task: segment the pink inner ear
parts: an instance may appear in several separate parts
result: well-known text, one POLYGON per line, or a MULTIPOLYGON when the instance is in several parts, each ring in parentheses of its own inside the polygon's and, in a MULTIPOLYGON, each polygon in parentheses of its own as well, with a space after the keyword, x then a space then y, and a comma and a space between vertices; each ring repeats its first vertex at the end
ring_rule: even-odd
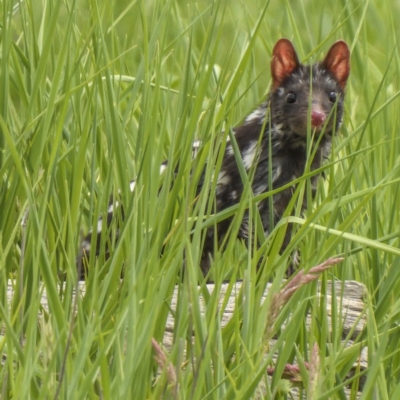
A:
POLYGON ((273 52, 273 56, 271 64, 271 70, 273 81, 273 88, 275 89, 281 85, 284 79, 288 77, 294 70, 298 68, 300 64, 295 50, 292 44, 289 40, 285 39, 280 39, 274 47, 273 52))
POLYGON ((350 53, 349 49, 347 45, 344 41, 338 41, 331 47, 329 51, 322 64, 324 68, 331 72, 342 87, 344 88, 346 84, 350 71, 350 53))

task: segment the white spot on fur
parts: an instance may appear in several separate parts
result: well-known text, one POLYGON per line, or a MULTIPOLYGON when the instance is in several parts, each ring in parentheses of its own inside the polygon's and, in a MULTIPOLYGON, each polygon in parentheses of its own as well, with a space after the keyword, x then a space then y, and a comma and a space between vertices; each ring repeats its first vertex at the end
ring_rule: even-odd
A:
POLYGON ((278 179, 282 172, 282 168, 281 165, 277 165, 277 167, 273 169, 272 176, 272 182, 274 182, 278 179))
POLYGON ((201 143, 201 141, 199 140, 195 140, 192 145, 194 147, 192 148, 196 148, 200 147, 201 143))
POLYGON ((97 233, 101 233, 102 231, 102 219, 99 219, 97 223, 97 233))
POLYGON ((131 181, 130 184, 130 190, 132 193, 135 187, 135 183, 136 185, 135 181, 131 181))
POLYGON ((226 148, 226 152, 227 156, 233 155, 234 154, 233 147, 230 145, 229 144, 226 148))
POLYGON ((243 160, 243 164, 246 169, 248 169, 252 166, 254 159, 256 155, 257 142, 255 141, 254 141, 249 144, 249 145, 244 151, 242 155, 243 160))
POLYGON ((91 245, 90 247, 90 242, 89 242, 85 240, 84 242, 83 240, 82 247, 83 251, 89 253, 90 251, 91 245))
POLYGON ((116 208, 117 206, 118 208, 119 204, 117 200, 115 203, 116 204, 111 203, 108 208, 108 210, 107 210, 109 214, 113 213, 114 209, 114 204, 116 208))
POLYGON ((257 195, 258 195, 266 191, 267 187, 268 187, 267 184, 261 184, 253 188, 254 194, 257 195))
POLYGON ((264 108, 258 108, 246 117, 245 122, 249 123, 250 122, 254 120, 256 120, 264 118, 266 112, 264 108))
MULTIPOLYGON (((218 175, 217 185, 219 186, 223 186, 227 185, 230 181, 231 179, 229 175, 224 171, 220 171, 220 173, 218 175)), ((217 189, 218 191, 218 188, 217 189)))
POLYGON ((248 238, 249 227, 248 220, 248 219, 244 217, 241 224, 239 232, 240 232, 240 236, 245 239, 248 238))
POLYGON ((161 164, 160 167, 160 174, 161 174, 167 169, 167 165, 163 164, 161 164))
POLYGON ((197 156, 199 150, 202 143, 200 140, 196 140, 192 142, 192 156, 193 158, 197 156))

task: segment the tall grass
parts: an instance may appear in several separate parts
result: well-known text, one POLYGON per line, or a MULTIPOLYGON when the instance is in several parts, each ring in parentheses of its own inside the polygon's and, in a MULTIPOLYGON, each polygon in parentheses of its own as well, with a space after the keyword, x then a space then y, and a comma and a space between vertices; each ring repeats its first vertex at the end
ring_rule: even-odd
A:
MULTIPOLYGON (((252 398, 277 353, 276 372, 263 391, 267 399, 285 395, 288 385, 280 377, 286 363, 299 363, 305 383, 308 377, 304 362, 317 342, 321 361, 317 385, 308 398, 344 398, 342 383, 363 346, 368 346, 369 364, 362 398, 396 399, 400 392, 400 361, 398 337, 400 275, 399 238, 400 153, 399 84, 400 54, 397 46, 399 5, 383 1, 246 1, 241 2, 117 1, 23 1, 19 2, 1 1, 0 116, 0 287, 1 353, 1 398, 194 398, 252 398), (335 139, 331 161, 323 167, 326 180, 321 182, 315 204, 310 202, 305 215, 294 214, 281 222, 259 248, 247 249, 234 239, 244 210, 249 207, 256 233, 259 226, 255 202, 248 189, 239 205, 216 216, 209 200, 229 129, 239 123, 267 94, 270 80, 269 65, 272 46, 281 37, 291 37, 303 62, 319 60, 333 41, 343 37, 352 49, 352 69, 346 97, 346 117, 340 135, 335 139), (345 261, 324 275, 323 284, 330 279, 355 279, 367 285, 368 326, 350 349, 344 350, 339 316, 333 319, 333 332, 326 330, 326 300, 315 298, 315 285, 302 289, 281 311, 278 318, 287 328, 273 330, 279 339, 271 350, 265 335, 273 294, 279 291, 289 255, 297 247, 301 253, 301 267, 307 269, 334 255, 344 255, 345 261), (77 278, 76 260, 82 235, 97 228, 97 218, 106 214, 110 194, 125 206, 120 241, 111 245, 121 215, 115 217, 111 235, 103 231, 101 256, 90 260, 86 294, 72 300, 77 278), (198 281, 204 228, 236 214, 224 251, 216 253, 211 275, 217 286, 211 294, 198 281), (158 376, 151 340, 162 341, 172 292, 176 284, 179 288, 172 345, 167 360, 174 366, 179 393, 166 372, 158 376), (222 329, 218 290, 223 280, 240 279, 244 281, 231 322, 222 329), (292 243, 281 257, 278 251, 288 223, 295 227, 292 243), (196 183, 205 168, 206 189, 196 199, 196 183), (203 143, 198 156, 192 161, 192 142, 199 138, 203 143), (11 277, 15 285, 11 303, 7 306, 7 282, 11 277), (265 304, 259 302, 267 282, 274 281, 265 304), (39 302, 44 289, 48 295, 48 313, 39 302), (198 297, 203 296, 207 313, 201 317, 198 297), (170 162, 161 177, 158 166, 166 159, 170 162), (314 323, 307 329, 305 315, 309 310, 314 323), (131 195, 128 182, 135 177, 136 189, 131 195), (261 274, 255 268, 264 254, 261 274), (67 278, 64 287, 57 286, 61 276, 67 278), (105 255, 106 247, 112 248, 109 259, 105 255)), ((307 174, 300 182, 292 207, 308 194, 307 174)), ((351 390, 355 399, 358 375, 351 390)))

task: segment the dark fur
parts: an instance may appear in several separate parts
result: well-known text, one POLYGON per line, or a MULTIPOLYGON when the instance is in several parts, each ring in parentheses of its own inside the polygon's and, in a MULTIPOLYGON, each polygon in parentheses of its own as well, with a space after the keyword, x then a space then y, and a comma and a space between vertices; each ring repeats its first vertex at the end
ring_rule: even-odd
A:
MULTIPOLYGON (((281 39, 274 47, 271 69, 273 79, 272 88, 267 100, 254 112, 248 116, 242 125, 233 130, 246 170, 255 169, 252 185, 253 194, 257 195, 283 186, 303 175, 307 161, 307 132, 313 135, 318 144, 314 158, 311 163, 311 170, 318 169, 329 155, 332 135, 339 130, 343 116, 343 106, 346 82, 350 71, 349 50, 343 41, 336 42, 331 48, 326 58, 321 62, 308 67, 299 63, 297 55, 291 43, 286 39, 281 39), (269 170, 272 165, 272 187, 269 186, 269 170), (289 101, 294 96, 295 102, 289 101)), ((224 159, 218 177, 215 199, 217 212, 223 210, 239 202, 244 188, 230 142, 226 147, 224 159)), ((261 201, 258 206, 266 237, 272 228, 282 217, 296 188, 293 186, 273 195, 273 221, 270 221, 270 198, 261 201)), ((208 229, 201 263, 202 273, 207 274, 211 265, 211 257, 214 245, 214 229, 208 229)), ((248 240, 248 213, 246 210, 238 235, 240 239, 248 240)), ((229 227, 231 219, 219 223, 217 229, 219 242, 223 238, 229 227)), ((315 192, 318 176, 313 176, 310 181, 315 192)), ((290 239, 290 230, 287 231, 284 247, 290 239)), ((83 245, 90 245, 90 232, 83 245)))

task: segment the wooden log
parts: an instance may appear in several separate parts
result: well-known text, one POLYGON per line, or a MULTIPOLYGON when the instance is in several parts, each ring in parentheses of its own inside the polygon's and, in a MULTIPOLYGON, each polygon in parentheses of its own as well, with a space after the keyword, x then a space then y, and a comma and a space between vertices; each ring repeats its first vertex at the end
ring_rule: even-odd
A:
MULTIPOLYGON (((337 307, 341 306, 342 311, 343 335, 347 335, 354 328, 351 336, 353 339, 359 335, 365 324, 365 315, 363 314, 364 308, 363 298, 366 294, 366 290, 365 286, 355 281, 345 281, 343 289, 343 296, 341 296, 341 283, 338 282, 336 286, 336 296, 337 307)), ((239 293, 241 288, 242 282, 237 282, 233 287, 229 295, 229 299, 223 313, 221 324, 224 328, 231 318, 235 308, 236 300, 235 294, 239 293)), ((332 292, 332 282, 328 282, 327 289, 327 298, 328 314, 331 318, 332 292)), ((229 285, 223 283, 220 289, 220 296, 219 306, 222 307, 229 285)), ((174 327, 174 321, 173 316, 169 314, 167 321, 166 331, 172 332, 174 327)), ((177 301, 177 297, 178 291, 175 289, 171 303, 171 309, 175 312, 177 301)), ((272 284, 268 284, 263 296, 264 301, 272 284)), ((214 284, 207 284, 208 291, 211 293, 214 289, 214 284)), ((204 304, 202 301, 200 307, 203 314, 204 312, 204 304)), ((320 295, 320 285, 318 285, 317 295, 320 295)), ((329 323, 331 327, 331 319, 329 323)), ((200 295, 200 300, 203 298, 200 295)))
MULTIPOLYGON (((346 347, 351 347, 354 343, 353 339, 360 335, 366 324, 365 305, 363 300, 367 293, 366 287, 362 284, 355 281, 344 281, 342 287, 342 282, 336 282, 334 286, 331 281, 327 281, 326 298, 329 328, 332 329, 332 306, 335 301, 337 310, 341 309, 342 336, 344 340, 351 333, 350 340, 346 340, 346 347)), ((221 308, 226 301, 226 306, 223 312, 223 316, 221 320, 221 326, 224 327, 228 323, 232 316, 236 305, 236 296, 240 291, 243 282, 238 282, 232 287, 227 303, 225 297, 229 288, 229 284, 222 284, 219 293, 219 305, 221 308)), ((163 344, 168 351, 172 347, 174 323, 173 315, 170 313, 167 319, 167 325, 163 340, 163 344)), ((364 348, 361 353, 351 372, 346 378, 353 376, 358 367, 360 372, 366 369, 368 365, 367 358, 367 348, 364 348)), ((171 310, 176 310, 178 292, 176 288, 171 303, 171 310)), ((299 399, 298 389, 294 388, 291 394, 294 399, 299 399)), ((268 284, 264 293, 262 301, 264 301, 272 284, 268 284)), ((204 315, 204 304, 200 295, 200 309, 204 315)), ((318 283, 316 296, 320 296, 321 292, 320 281, 318 283)), ((214 289, 214 284, 207 284, 208 291, 211 293, 214 289)), ((348 398, 350 398, 350 388, 344 388, 348 398)), ((311 326, 311 320, 310 315, 307 315, 307 325, 311 326)), ((276 339, 272 339, 270 343, 272 349, 276 339)), ((262 386, 266 384, 262 381, 260 391, 263 392, 262 386)), ((361 398, 361 392, 359 392, 357 398, 361 398)), ((278 355, 274 355, 274 361, 278 355)), ((361 379, 361 385, 365 382, 361 379)), ((253 398, 260 398, 257 395, 253 398)))
MULTIPOLYGON (((365 308, 363 299, 366 294, 366 289, 364 285, 354 281, 345 281, 344 283, 336 282, 334 291, 332 282, 328 282, 326 295, 328 300, 326 301, 330 328, 332 326, 331 317, 331 305, 336 301, 336 307, 341 310, 343 332, 343 336, 347 336, 352 331, 351 338, 354 339, 360 334, 366 323, 365 308)), ((226 303, 221 323, 222 327, 226 326, 233 314, 235 308, 237 294, 240 293, 242 282, 236 282, 233 286, 229 294, 229 299, 226 303)), ((171 312, 167 319, 166 327, 163 344, 167 350, 171 348, 173 338, 174 318, 171 312)), ((367 368, 367 350, 365 347, 360 355, 359 359, 354 366, 354 372, 358 366, 362 372, 367 368)), ((220 288, 219 304, 221 308, 229 288, 229 284, 223 284, 220 288)), ((17 290, 13 281, 8 281, 8 300, 10 304, 17 290)), ((173 313, 176 309, 178 294, 178 289, 176 286, 171 302, 171 309, 173 313)), ((43 290, 41 301, 44 310, 49 311, 46 290, 43 290)), ((85 282, 79 282, 79 291, 83 296, 86 290, 85 282)), ((267 285, 262 299, 265 300, 271 285, 267 285)), ((211 283, 206 286, 210 294, 214 289, 214 284, 211 283)), ((204 315, 204 303, 200 296, 200 305, 201 311, 204 315)), ((352 340, 348 340, 345 345, 350 347, 353 343, 352 340)), ((318 285, 316 294, 320 296, 320 285, 318 285)), ((293 398, 298 398, 295 389, 292 394, 293 398)), ((310 316, 307 316, 308 325, 311 323, 310 316)), ((274 340, 272 340, 271 346, 272 348, 274 340)))

